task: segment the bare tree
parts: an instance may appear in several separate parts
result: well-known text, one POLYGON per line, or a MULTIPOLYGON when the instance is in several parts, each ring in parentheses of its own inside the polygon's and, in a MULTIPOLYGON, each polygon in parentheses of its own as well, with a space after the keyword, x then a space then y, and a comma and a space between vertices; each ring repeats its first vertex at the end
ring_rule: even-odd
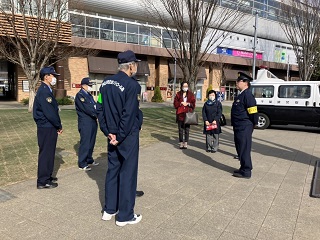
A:
POLYGON ((170 37, 173 41, 173 46, 169 46, 160 38, 161 42, 167 49, 172 58, 177 57, 177 64, 181 67, 184 76, 184 80, 189 81, 189 86, 193 92, 195 89, 199 68, 205 63, 209 56, 216 48, 227 36, 229 32, 235 31, 235 27, 240 27, 241 22, 244 18, 244 13, 238 10, 243 6, 242 0, 232 1, 225 7, 220 7, 220 0, 142 0, 146 10, 149 14, 151 22, 155 22, 159 24, 170 37))
POLYGON ((0 54, 9 61, 21 67, 29 82, 29 111, 32 111, 36 87, 40 79, 39 73, 41 68, 48 64, 52 64, 69 56, 69 53, 74 51, 74 48, 70 48, 71 38, 71 25, 68 21, 68 0, 7 0, 0 3, 0 54))
POLYGON ((298 61, 300 79, 302 80, 309 81, 315 69, 315 67, 319 65, 320 59, 319 47, 320 39, 320 1, 316 0, 286 0, 281 5, 281 13, 279 16, 280 24, 292 46, 298 61))

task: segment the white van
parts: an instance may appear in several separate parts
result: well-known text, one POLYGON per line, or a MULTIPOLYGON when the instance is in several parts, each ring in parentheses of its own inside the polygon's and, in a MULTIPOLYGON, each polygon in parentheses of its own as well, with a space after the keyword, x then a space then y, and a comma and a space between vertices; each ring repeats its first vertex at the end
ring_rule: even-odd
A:
POLYGON ((266 69, 258 70, 257 79, 251 82, 251 90, 256 99, 258 108, 259 117, 258 128, 264 129, 271 125, 286 125, 290 124, 320 127, 320 81, 285 81, 278 78, 266 69))

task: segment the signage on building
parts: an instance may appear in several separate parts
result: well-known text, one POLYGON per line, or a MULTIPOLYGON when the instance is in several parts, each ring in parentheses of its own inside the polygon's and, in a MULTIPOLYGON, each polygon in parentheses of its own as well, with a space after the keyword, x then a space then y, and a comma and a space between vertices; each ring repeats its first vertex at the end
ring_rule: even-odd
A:
POLYGON ((275 48, 275 52, 274 59, 275 62, 284 63, 286 63, 286 50, 284 49, 279 48, 275 48))
POLYGON ((81 88, 81 84, 72 83, 72 88, 81 88))
POLYGON ((28 80, 23 80, 22 83, 22 88, 23 92, 29 92, 29 84, 28 80))
MULTIPOLYGON (((220 54, 228 55, 232 56, 248 58, 253 58, 253 52, 244 50, 241 50, 229 48, 218 47, 217 49, 217 53, 220 54)), ((263 56, 262 53, 256 53, 256 59, 261 60, 263 56)))

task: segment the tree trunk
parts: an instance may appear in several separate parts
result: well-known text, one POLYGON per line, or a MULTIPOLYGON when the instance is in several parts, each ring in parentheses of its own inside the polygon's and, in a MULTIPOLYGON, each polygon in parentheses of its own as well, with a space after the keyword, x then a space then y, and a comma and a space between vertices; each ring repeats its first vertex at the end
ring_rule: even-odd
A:
POLYGON ((34 88, 30 87, 29 90, 29 101, 28 112, 32 112, 33 110, 34 100, 36 93, 34 88))

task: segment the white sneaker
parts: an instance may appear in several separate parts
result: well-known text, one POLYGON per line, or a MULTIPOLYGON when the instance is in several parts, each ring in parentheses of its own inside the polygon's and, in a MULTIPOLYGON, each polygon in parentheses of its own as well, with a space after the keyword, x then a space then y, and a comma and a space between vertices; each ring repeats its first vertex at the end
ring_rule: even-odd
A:
POLYGON ((116 221, 116 225, 122 227, 128 224, 135 224, 139 223, 142 219, 142 215, 138 214, 134 214, 134 218, 128 221, 120 222, 121 221, 116 221))
POLYGON ((91 163, 91 165, 96 166, 100 165, 98 164, 100 163, 93 161, 95 162, 91 163))
POLYGON ((113 215, 114 216, 119 212, 117 211, 116 213, 112 214, 110 214, 105 211, 103 213, 102 220, 107 221, 111 220, 113 215))
POLYGON ((80 170, 89 171, 92 169, 88 166, 86 166, 82 168, 79 168, 80 170))

